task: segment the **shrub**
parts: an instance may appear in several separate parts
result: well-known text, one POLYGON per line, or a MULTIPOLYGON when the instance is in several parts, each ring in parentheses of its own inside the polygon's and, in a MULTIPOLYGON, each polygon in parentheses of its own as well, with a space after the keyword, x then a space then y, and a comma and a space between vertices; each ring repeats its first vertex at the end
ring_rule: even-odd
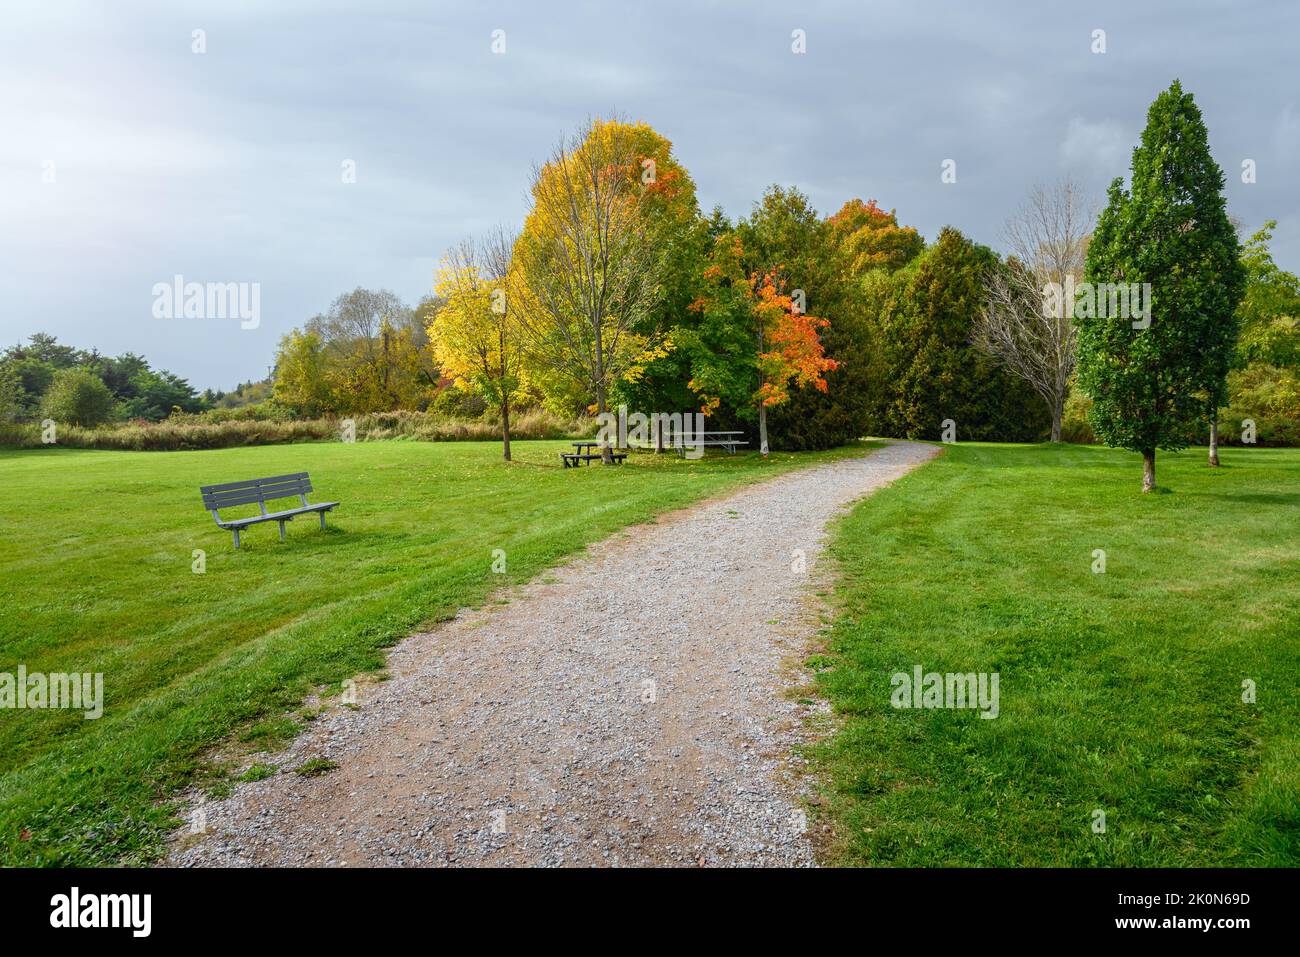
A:
POLYGON ((260 421, 289 422, 295 417, 289 409, 274 400, 268 400, 262 402, 233 407, 220 407, 207 410, 192 415, 183 413, 174 414, 170 417, 172 421, 189 422, 220 423, 238 421, 260 421))
MULTIPOLYGON (((1300 447, 1300 371, 1256 363, 1245 369, 1230 372, 1228 379, 1230 401, 1228 406, 1220 410, 1219 442, 1223 445, 1242 445, 1244 422, 1249 419, 1255 423, 1257 445, 1300 447)), ((1097 441, 1087 417, 1092 400, 1074 390, 1066 404, 1062 427, 1062 439, 1067 442, 1093 443, 1097 441)), ((1208 424, 1198 428, 1192 438, 1196 444, 1208 444, 1208 424)))
POLYGON ((1243 422, 1248 419, 1255 423, 1257 444, 1268 446, 1300 446, 1300 371, 1260 363, 1229 374, 1230 405, 1220 412, 1220 443, 1242 445, 1243 422))
POLYGON ((431 412, 450 417, 474 418, 483 414, 487 408, 487 402, 480 396, 451 385, 437 392, 429 406, 431 412))
POLYGON ((101 379, 91 372, 76 367, 57 371, 42 403, 42 413, 60 425, 69 424, 88 428, 92 428, 106 423, 114 416, 115 401, 111 392, 101 379))
POLYGON ((1093 401, 1073 387, 1065 404, 1062 418, 1061 439, 1065 442, 1081 444, 1095 444, 1097 440, 1087 416, 1093 401))

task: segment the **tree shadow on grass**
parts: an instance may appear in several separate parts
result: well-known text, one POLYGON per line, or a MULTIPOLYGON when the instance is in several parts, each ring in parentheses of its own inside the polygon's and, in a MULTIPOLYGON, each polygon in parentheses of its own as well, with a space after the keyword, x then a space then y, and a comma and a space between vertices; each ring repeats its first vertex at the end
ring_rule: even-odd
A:
POLYGON ((1285 492, 1229 493, 1207 492, 1202 497, 1219 501, 1226 501, 1265 505, 1300 505, 1300 492, 1289 493, 1285 492))

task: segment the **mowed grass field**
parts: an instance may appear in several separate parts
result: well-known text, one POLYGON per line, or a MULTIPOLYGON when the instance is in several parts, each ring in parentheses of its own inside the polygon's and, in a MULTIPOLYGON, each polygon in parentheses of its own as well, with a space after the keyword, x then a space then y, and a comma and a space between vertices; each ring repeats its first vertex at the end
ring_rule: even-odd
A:
POLYGON ((127 865, 154 859, 169 823, 168 795, 206 771, 202 755, 216 742, 269 716, 276 733, 284 733, 284 714, 307 694, 382 665, 384 648, 414 630, 482 600, 503 583, 523 580, 621 527, 740 484, 864 449, 800 455, 712 455, 693 463, 671 455, 633 454, 624 466, 561 470, 557 453, 566 442, 515 442, 516 463, 502 463, 498 443, 394 443, 330 443, 173 453, 130 453, 65 450, 0 451, 0 672, 103 672, 105 711, 98 721, 68 711, 0 709, 0 862, 6 864, 127 865), (317 489, 313 501, 341 501, 323 533, 313 515, 292 522, 284 544, 273 522, 246 531, 240 552, 200 505, 199 485, 308 470, 317 489), (492 572, 493 549, 505 550, 507 574, 492 572), (192 571, 194 549, 206 551, 206 572, 192 571))
POLYGON ((825 655, 813 658, 821 687, 838 713, 838 731, 814 749, 815 764, 829 777, 818 812, 832 825, 824 852, 833 863, 856 865, 1300 866, 1300 450, 1227 449, 1220 470, 1208 469, 1203 449, 1157 456, 1160 494, 1140 494, 1141 464, 1133 454, 1091 447, 956 445, 937 460, 860 504, 837 527, 833 552, 843 575, 825 655), (890 675, 916 667, 942 673, 999 673, 1000 715, 988 721, 972 710, 894 709, 890 675), (1093 573, 1096 548, 1105 551, 1105 573, 1093 573), (1255 702, 1242 701, 1246 681, 1254 682, 1255 702))

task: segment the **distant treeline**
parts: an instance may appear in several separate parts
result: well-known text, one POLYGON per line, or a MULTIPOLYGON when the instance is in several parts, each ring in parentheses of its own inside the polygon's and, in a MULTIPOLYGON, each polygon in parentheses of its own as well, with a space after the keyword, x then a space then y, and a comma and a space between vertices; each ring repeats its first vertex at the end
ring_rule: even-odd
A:
POLYGON ((33 422, 46 418, 91 429, 112 422, 159 422, 175 414, 195 414, 214 409, 233 408, 267 399, 271 393, 271 382, 245 383, 230 393, 209 390, 199 393, 184 379, 164 369, 154 369, 144 357, 129 352, 114 357, 60 343, 54 335, 35 333, 25 343, 9 347, 0 356, 0 421, 33 422))

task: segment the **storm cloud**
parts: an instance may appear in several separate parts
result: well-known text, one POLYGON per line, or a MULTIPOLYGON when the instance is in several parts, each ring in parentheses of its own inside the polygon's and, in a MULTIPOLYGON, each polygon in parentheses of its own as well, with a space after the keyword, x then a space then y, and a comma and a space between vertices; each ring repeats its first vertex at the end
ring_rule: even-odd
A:
POLYGON ((931 239, 947 223, 999 249, 1002 224, 1033 183, 1071 174, 1101 200, 1108 180, 1125 174, 1151 99, 1177 77, 1197 98, 1228 181, 1229 212, 1249 228, 1276 217, 1275 256, 1284 268, 1300 269, 1300 221, 1295 153, 1300 142, 1299 6, 1283 2, 1234 5, 1207 2, 1070 4, 662 2, 649 3, 300 4, 296 3, 8 3, 0 27, 0 296, 0 344, 10 344, 40 329, 101 352, 137 351, 205 388, 266 375, 279 337, 355 285, 390 288, 412 304, 430 291, 435 261, 457 239, 500 222, 520 223, 527 211, 529 167, 588 117, 614 112, 648 122, 667 137, 696 181, 701 204, 741 215, 772 182, 797 186, 826 214, 851 197, 874 198, 931 239), (200 282, 261 284, 261 322, 253 329, 214 319, 155 318, 150 289, 179 275, 200 282), (941 183, 941 164, 956 161, 957 182, 941 183), (1257 183, 1240 180, 1245 159, 1256 161, 1257 183), (804 30, 807 53, 791 52, 794 30, 804 30), (1105 30, 1106 53, 1093 53, 1095 30, 1105 30))

